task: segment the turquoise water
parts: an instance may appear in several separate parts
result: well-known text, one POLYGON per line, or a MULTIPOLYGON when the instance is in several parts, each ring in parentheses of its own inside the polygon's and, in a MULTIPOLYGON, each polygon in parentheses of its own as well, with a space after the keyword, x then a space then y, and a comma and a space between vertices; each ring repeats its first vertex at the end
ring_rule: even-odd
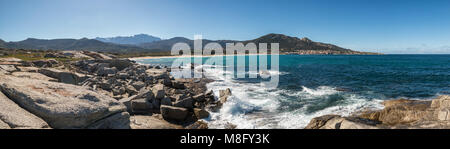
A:
MULTIPOLYGON (((231 88, 234 96, 219 113, 213 113, 211 117, 207 119, 212 127, 222 128, 228 122, 235 124, 240 128, 303 128, 312 117, 328 114, 338 114, 347 115, 356 111, 369 108, 374 109, 382 108, 380 102, 384 100, 403 98, 425 100, 439 95, 450 94, 450 55, 329 55, 279 55, 279 61, 279 83, 277 88, 271 89, 258 86, 259 79, 242 78, 238 79, 222 77, 228 71, 207 71, 216 81, 207 85, 217 93, 219 89, 231 88)), ((171 58, 155 59, 138 60, 139 63, 165 65, 170 66, 175 59, 171 58)), ((227 60, 238 59, 235 55, 225 57, 215 57, 203 58, 203 62, 210 58, 214 59, 223 58, 224 64, 227 60)), ((246 65, 235 65, 236 69, 240 67, 250 68, 259 66, 246 64, 246 65)), ((207 70, 212 66, 200 65, 195 67, 207 70)), ((246 59, 256 58, 256 56, 245 56, 246 59)))

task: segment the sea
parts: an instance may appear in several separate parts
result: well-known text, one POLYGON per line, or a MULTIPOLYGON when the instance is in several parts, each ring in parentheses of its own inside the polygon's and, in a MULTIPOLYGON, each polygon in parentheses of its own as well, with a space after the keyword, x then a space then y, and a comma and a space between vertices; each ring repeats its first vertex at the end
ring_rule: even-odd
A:
POLYGON ((218 112, 211 112, 210 117, 205 119, 210 128, 227 128, 231 123, 239 129, 300 129, 305 127, 312 118, 328 114, 335 114, 347 116, 359 111, 383 109, 382 101, 396 99, 429 100, 438 96, 450 94, 450 55, 278 55, 278 70, 271 69, 271 59, 273 55, 265 55, 268 60, 268 73, 278 75, 277 87, 269 87, 261 86, 261 82, 271 78, 250 78, 251 68, 267 66, 248 62, 255 58, 259 63, 261 56, 250 55, 246 56, 219 56, 201 57, 202 64, 197 63, 191 58, 167 58, 137 59, 138 63, 171 67, 176 59, 182 59, 193 62, 184 64, 183 67, 193 67, 197 70, 203 70, 205 75, 215 80, 207 85, 208 89, 214 91, 215 95, 219 97, 219 90, 230 88, 233 94, 218 112), (245 67, 245 78, 235 76, 240 72, 234 71, 227 71, 226 67, 235 67, 235 71, 238 67, 245 67), (205 64, 206 61, 215 59, 224 63, 215 65, 205 64), (226 61, 234 61, 235 66, 226 66, 226 61), (241 64, 237 64, 238 58, 243 58, 247 61, 241 64))

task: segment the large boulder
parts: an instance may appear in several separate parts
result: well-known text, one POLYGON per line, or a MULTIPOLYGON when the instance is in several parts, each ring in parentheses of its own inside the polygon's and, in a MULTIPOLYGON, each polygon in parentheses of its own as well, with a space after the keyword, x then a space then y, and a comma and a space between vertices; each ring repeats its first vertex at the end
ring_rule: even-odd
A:
POLYGON ((21 108, 21 107, 12 101, 6 96, 1 92, 0 93, 0 121, 2 121, 7 124, 11 128, 19 128, 36 129, 49 128, 48 124, 45 121, 38 117, 21 108))
POLYGON ((431 101, 408 100, 400 99, 398 100, 391 100, 384 103, 385 107, 383 110, 364 113, 359 116, 360 117, 369 119, 382 122, 383 124, 392 125, 408 123, 415 122, 415 121, 431 119, 433 118, 433 111, 430 109, 431 101))
POLYGON ((192 109, 194 104, 193 98, 192 97, 188 97, 180 100, 175 101, 175 104, 174 102, 173 106, 178 107, 184 107, 182 108, 192 109))
POLYGON ((151 116, 135 115, 137 116, 133 116, 130 118, 131 124, 131 128, 134 129, 181 129, 184 127, 180 127, 182 126, 172 124, 164 120, 162 120, 155 116, 151 116))
POLYGON ((304 128, 307 129, 377 129, 376 125, 379 124, 378 122, 360 118, 350 117, 343 117, 336 115, 326 115, 318 117, 312 119, 309 124, 304 128))
POLYGON ((155 85, 152 89, 153 94, 154 94, 156 99, 160 99, 164 98, 165 94, 164 85, 162 84, 159 84, 155 85))
POLYGON ((139 99, 135 99, 131 101, 131 109, 133 113, 152 113, 153 108, 153 104, 145 98, 141 98, 139 99))
MULTIPOLYGON (((0 90, 21 107, 44 120, 53 128, 87 128, 100 120, 104 121, 110 118, 122 121, 116 123, 127 123, 128 119, 126 117, 122 118, 118 118, 113 115, 126 111, 126 107, 112 98, 87 89, 83 87, 68 84, 23 78, 19 78, 11 76, 2 76, 0 79, 0 90)), ((109 125, 108 128, 124 128, 123 125, 109 125)))
POLYGON ((169 106, 165 105, 161 105, 160 110, 162 115, 164 119, 168 120, 183 121, 185 120, 189 113, 188 109, 184 108, 169 106))
POLYGON ((195 115, 197 118, 198 119, 208 118, 210 114, 209 112, 204 109, 196 108, 193 109, 195 115))

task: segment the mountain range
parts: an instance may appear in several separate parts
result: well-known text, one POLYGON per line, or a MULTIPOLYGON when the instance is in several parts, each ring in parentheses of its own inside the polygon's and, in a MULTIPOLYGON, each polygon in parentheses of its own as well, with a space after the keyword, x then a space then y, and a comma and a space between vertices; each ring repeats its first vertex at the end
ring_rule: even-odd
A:
POLYGON ((162 40, 161 39, 161 38, 145 34, 137 34, 139 35, 129 36, 122 36, 106 38, 102 38, 98 37, 94 39, 97 40, 98 40, 103 42, 119 44, 134 45, 138 45, 144 43, 149 43, 162 40))
MULTIPOLYGON (((169 52, 175 43, 183 42, 188 44, 193 48, 194 41, 190 39, 182 37, 177 37, 162 40, 160 38, 143 34, 127 37, 100 38, 90 39, 85 38, 79 39, 55 39, 49 40, 29 38, 25 40, 16 42, 5 42, 0 39, 0 47, 11 49, 29 49, 52 50, 84 50, 105 52, 118 53, 138 53, 143 52, 147 53, 156 52, 169 52)), ((218 42, 225 50, 225 43, 232 43, 241 42, 245 44, 250 42, 259 43, 279 43, 280 47, 280 53, 297 54, 301 54, 307 51, 309 52, 305 54, 367 54, 363 52, 359 52, 344 48, 335 45, 313 41, 307 38, 302 38, 292 37, 281 34, 267 34, 267 35, 251 40, 240 41, 234 40, 211 40, 203 39, 203 45, 212 42, 218 42)))

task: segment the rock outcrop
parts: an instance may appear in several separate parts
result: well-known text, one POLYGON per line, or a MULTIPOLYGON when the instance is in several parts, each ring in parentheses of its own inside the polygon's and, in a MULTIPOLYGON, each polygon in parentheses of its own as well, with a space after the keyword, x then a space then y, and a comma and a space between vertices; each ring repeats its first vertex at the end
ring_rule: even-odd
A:
MULTIPOLYGON (((122 121, 120 123, 129 123, 129 119, 126 118, 126 114, 122 114, 125 118, 115 115, 126 111, 126 107, 112 98, 86 89, 84 87, 67 84, 22 78, 19 78, 11 76, 1 76, 0 81, 0 90, 12 100, 23 108, 46 121, 52 128, 87 128, 97 122, 111 118, 122 121)), ((109 125, 111 126, 101 128, 127 128, 122 125, 109 125)))
POLYGON ((114 55, 85 51, 74 52, 67 51, 63 52, 47 52, 41 60, 27 61, 11 58, 0 58, 0 93, 4 93, 4 100, 0 101, 0 127, 5 129, 14 128, 32 128, 79 129, 106 129, 110 128, 117 129, 135 128, 140 129, 168 128, 207 129, 207 124, 200 119, 209 118, 209 110, 213 109, 217 112, 232 94, 230 89, 221 91, 221 97, 216 98, 212 91, 207 91, 206 86, 212 80, 206 79, 176 79, 170 75, 172 68, 158 65, 141 65, 129 59, 116 59, 114 55), (79 61, 58 61, 60 58, 68 59, 77 58, 84 59, 79 61))
POLYGON ((391 100, 383 102, 385 109, 374 111, 364 111, 349 117, 343 117, 336 115, 326 115, 312 119, 305 129, 371 129, 375 128, 390 129, 409 129, 450 128, 450 119, 449 115, 450 103, 450 96, 446 95, 442 95, 433 100, 409 100, 403 99, 395 100, 391 100))

